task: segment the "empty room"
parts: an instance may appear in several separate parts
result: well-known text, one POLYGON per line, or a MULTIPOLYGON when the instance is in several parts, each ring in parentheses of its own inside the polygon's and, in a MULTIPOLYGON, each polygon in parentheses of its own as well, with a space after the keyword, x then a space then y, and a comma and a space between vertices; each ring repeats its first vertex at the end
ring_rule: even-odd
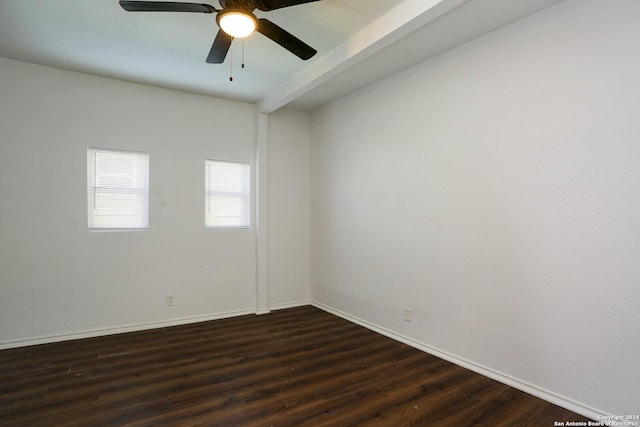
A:
POLYGON ((209 3, 101 0, 0 0, 0 424, 8 426, 473 426, 640 426, 640 0, 215 0, 209 3))

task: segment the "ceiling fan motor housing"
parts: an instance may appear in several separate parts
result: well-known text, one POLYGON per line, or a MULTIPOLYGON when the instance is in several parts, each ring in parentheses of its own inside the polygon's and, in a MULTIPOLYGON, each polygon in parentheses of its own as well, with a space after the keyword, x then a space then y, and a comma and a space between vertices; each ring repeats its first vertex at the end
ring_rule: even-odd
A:
POLYGON ((238 9, 251 12, 256 9, 257 6, 255 0, 219 0, 220 5, 224 9, 238 9))

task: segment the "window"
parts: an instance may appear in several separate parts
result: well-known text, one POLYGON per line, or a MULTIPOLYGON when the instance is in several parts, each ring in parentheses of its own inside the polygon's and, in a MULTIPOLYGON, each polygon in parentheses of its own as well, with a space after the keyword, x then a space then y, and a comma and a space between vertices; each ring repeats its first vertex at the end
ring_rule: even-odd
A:
POLYGON ((89 148, 87 152, 88 214, 88 228, 99 230, 131 230, 148 228, 148 181, 149 155, 145 153, 89 148))
POLYGON ((250 181, 249 164, 243 163, 205 160, 205 228, 247 228, 250 224, 250 181))

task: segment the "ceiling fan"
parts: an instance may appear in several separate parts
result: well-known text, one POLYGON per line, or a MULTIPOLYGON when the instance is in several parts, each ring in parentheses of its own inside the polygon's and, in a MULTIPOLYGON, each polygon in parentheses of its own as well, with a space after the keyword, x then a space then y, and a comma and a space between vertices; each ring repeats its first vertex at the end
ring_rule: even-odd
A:
POLYGON ((320 0, 219 0, 222 10, 206 4, 175 2, 151 1, 131 1, 119 0, 120 6, 127 11, 134 12, 178 12, 217 13, 216 22, 220 28, 216 36, 211 49, 206 60, 207 63, 223 63, 234 38, 246 37, 256 31, 262 34, 300 58, 306 60, 314 56, 317 51, 290 33, 265 18, 258 18, 252 13, 256 9, 263 11, 268 11, 313 2, 320 0))

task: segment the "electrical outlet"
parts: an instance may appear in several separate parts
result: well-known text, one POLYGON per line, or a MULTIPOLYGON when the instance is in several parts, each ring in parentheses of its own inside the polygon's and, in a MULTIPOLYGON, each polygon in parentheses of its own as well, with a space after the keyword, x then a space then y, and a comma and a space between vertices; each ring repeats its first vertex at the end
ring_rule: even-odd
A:
POLYGON ((174 306, 175 304, 175 295, 171 294, 167 294, 166 297, 166 306, 174 306))
POLYGON ((404 321, 411 322, 412 320, 412 308, 410 307, 404 307, 403 312, 403 317, 404 321))

